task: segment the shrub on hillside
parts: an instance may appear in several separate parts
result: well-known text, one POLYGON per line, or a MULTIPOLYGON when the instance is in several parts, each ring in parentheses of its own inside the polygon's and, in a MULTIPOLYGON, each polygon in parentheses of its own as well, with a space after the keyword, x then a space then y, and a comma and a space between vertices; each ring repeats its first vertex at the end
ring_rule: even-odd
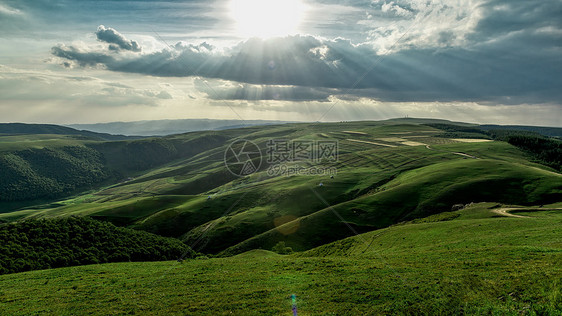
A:
POLYGON ((272 249, 272 251, 282 255, 287 254, 289 254, 293 252, 292 248, 286 246, 284 241, 279 241, 272 249))

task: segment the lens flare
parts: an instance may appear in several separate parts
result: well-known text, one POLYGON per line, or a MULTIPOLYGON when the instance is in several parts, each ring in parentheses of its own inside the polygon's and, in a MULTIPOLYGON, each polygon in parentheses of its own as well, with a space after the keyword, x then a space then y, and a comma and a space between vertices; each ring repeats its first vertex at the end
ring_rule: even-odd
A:
POLYGON ((296 296, 297 295, 293 294, 291 295, 292 305, 293 316, 297 316, 297 309, 296 296))

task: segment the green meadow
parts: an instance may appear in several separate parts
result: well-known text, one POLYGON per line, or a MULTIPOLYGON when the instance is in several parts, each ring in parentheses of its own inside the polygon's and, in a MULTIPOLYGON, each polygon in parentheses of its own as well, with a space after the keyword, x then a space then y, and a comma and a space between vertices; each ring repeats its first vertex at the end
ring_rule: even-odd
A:
POLYGON ((491 211, 496 205, 482 202, 460 211, 393 226, 341 240, 304 252, 288 255, 280 255, 264 250, 254 250, 228 258, 196 259, 183 261, 101 264, 0 276, 0 302, 5 313, 13 315, 99 313, 101 307, 104 314, 205 315, 291 315, 291 294, 296 294, 299 315, 322 315, 393 314, 414 315, 425 314, 562 315, 562 268, 559 264, 562 259, 562 211, 547 209, 561 207, 561 204, 514 213, 526 218, 499 216, 491 211))
POLYGON ((181 241, 199 254, 184 261, 109 263, 0 275, 0 303, 8 315, 98 313, 101 305, 105 314, 161 314, 252 315, 291 314, 291 294, 297 295, 299 315, 422 314, 561 315, 562 253, 562 174, 528 149, 521 148, 469 124, 432 120, 404 119, 377 122, 307 123, 188 133, 166 137, 119 141, 83 140, 27 135, 0 137, 0 161, 18 182, 0 181, 0 186, 13 187, 16 182, 42 189, 32 200, 17 200, 25 190, 15 191, 0 202, 0 222, 24 223, 26 219, 52 219, 84 216, 128 229, 138 230, 181 241), (289 162, 288 167, 332 169, 338 173, 317 175, 271 174, 268 170, 268 142, 273 139, 316 142, 329 140, 338 144, 338 161, 326 160, 289 162), (239 178, 225 168, 225 151, 237 138, 254 142, 262 153, 259 171, 239 178), (49 183, 73 190, 49 191, 49 183), (284 248, 289 256, 272 252, 284 248))

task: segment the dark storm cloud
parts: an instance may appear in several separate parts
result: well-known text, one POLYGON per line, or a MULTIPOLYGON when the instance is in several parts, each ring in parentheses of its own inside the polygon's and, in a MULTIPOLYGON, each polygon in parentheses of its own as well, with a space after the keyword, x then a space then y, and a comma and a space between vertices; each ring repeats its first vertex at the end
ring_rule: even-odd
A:
MULTIPOLYGON (((117 59, 108 54, 80 52, 71 47, 53 47, 53 54, 76 62, 82 65, 102 64, 110 70, 159 76, 185 77, 196 76, 229 80, 258 85, 283 85, 340 89, 339 93, 355 94, 387 101, 490 101, 506 99, 513 103, 522 102, 558 102, 562 96, 559 88, 561 84, 562 60, 557 51, 539 51, 517 47, 521 40, 545 45, 550 35, 520 34, 500 40, 494 45, 487 45, 470 50, 459 48, 437 50, 409 50, 391 54, 375 65, 378 56, 366 46, 354 46, 346 41, 321 41, 312 37, 290 37, 281 39, 261 40, 254 39, 243 43, 232 50, 231 54, 222 54, 209 49, 201 50, 199 46, 186 46, 131 58, 117 59), (371 72, 366 71, 374 66, 371 72)), ((250 97, 254 94, 246 88, 229 94, 230 98, 250 97)), ((272 94, 265 90, 265 96, 272 94)))
POLYGON ((83 52, 73 47, 68 47, 62 45, 51 48, 51 53, 55 56, 59 57, 75 62, 81 66, 109 65, 115 62, 114 58, 104 53, 92 52, 83 52))
POLYGON ((114 45, 110 45, 110 49, 117 50, 121 49, 126 50, 137 52, 141 52, 141 48, 137 41, 129 40, 124 36, 111 27, 105 27, 104 25, 100 25, 97 30, 95 34, 96 34, 98 40, 111 44, 116 44, 114 45))
MULTIPOLYGON (((503 35, 519 31, 529 31, 547 27, 551 27, 560 31, 562 28, 562 1, 556 0, 531 1, 525 0, 495 0, 483 2, 480 6, 486 13, 486 17, 479 22, 473 35, 473 40, 491 39, 503 35)), ((562 44, 559 42, 553 44, 562 44)))
POLYGON ((295 86, 279 86, 255 85, 244 83, 220 82, 216 80, 212 80, 196 79, 194 83, 197 90, 206 93, 209 99, 216 100, 246 100, 250 101, 267 100, 292 101, 327 101, 330 96, 337 93, 337 89, 318 88, 295 86))
MULTIPOLYGON (((296 36, 263 40, 250 39, 223 52, 205 43, 199 45, 177 44, 172 48, 136 56, 117 54, 110 52, 83 52, 71 47, 60 46, 53 48, 53 54, 84 66, 104 65, 108 70, 157 76, 183 77, 195 76, 245 83, 238 87, 228 87, 214 94, 208 91, 211 98, 238 99, 272 99, 276 96, 294 100, 325 99, 330 95, 340 95, 344 97, 367 97, 385 101, 471 101, 508 104, 527 103, 560 103, 562 97, 562 52, 561 1, 543 1, 533 6, 527 1, 494 0, 481 3, 483 15, 463 46, 412 47, 380 57, 370 44, 355 45, 344 39, 327 40, 308 36, 296 36), (284 88, 276 92, 274 88, 265 86, 293 86, 294 92, 292 97, 284 88)), ((438 37, 440 42, 450 42, 455 35, 445 32, 438 37)))
POLYGON ((350 84, 357 78, 357 74, 365 68, 367 62, 377 57, 374 51, 366 46, 354 46, 348 41, 341 40, 329 41, 322 41, 311 36, 296 36, 264 40, 260 39, 250 39, 232 48, 227 52, 221 52, 208 44, 190 45, 179 43, 172 49, 167 49, 149 54, 113 58, 111 52, 81 52, 73 47, 58 46, 54 48, 53 54, 88 65, 98 61, 110 70, 159 76, 181 77, 198 76, 236 81, 254 84, 281 85, 340 88, 350 84))

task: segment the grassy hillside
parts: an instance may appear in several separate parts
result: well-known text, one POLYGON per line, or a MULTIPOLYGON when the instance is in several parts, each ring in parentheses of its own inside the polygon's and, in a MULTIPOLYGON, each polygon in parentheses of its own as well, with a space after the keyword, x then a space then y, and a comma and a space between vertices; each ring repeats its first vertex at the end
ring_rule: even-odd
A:
MULTIPOLYGON (((452 138, 445 137, 442 130, 432 126, 452 126, 445 121, 408 119, 376 122, 358 122, 315 124, 288 124, 280 126, 255 127, 225 131, 189 133, 170 137, 120 142, 98 142, 87 146, 104 156, 104 165, 111 170, 119 170, 135 177, 98 191, 57 202, 0 215, 0 220, 10 221, 28 217, 37 218, 77 215, 88 216, 123 226, 181 239, 201 252, 228 255, 259 248, 270 249, 280 240, 296 250, 305 250, 361 232, 382 228, 404 221, 450 210, 453 205, 485 201, 535 206, 562 200, 562 176, 551 169, 529 161, 529 154, 505 142, 482 139, 452 138), (308 140, 312 141, 331 140, 339 142, 339 158, 337 162, 299 162, 300 166, 337 168, 336 176, 270 175, 266 172, 268 164, 264 162, 260 171, 240 179, 226 170, 224 163, 224 153, 231 141, 238 138, 248 139, 258 144, 265 157, 270 139, 308 140)), ((476 127, 462 123, 459 129, 470 131, 476 127)))
POLYGON ((66 146, 55 148, 30 148, 22 150, 0 153, 0 171, 2 175, 0 179, 0 202, 29 201, 29 200, 46 199, 59 197, 74 191, 79 188, 89 187, 110 178, 111 174, 104 164, 103 157, 99 152, 84 146, 66 146))
MULTIPOLYGON (((0 275, 0 304, 7 314, 63 313, 100 313, 100 303, 104 314, 141 314, 266 315, 291 313, 291 295, 296 295, 300 315, 396 314, 415 315, 423 314, 562 315, 562 271, 559 263, 562 259, 562 175, 553 167, 559 142, 532 134, 500 133, 505 141, 520 136, 520 143, 506 142, 472 124, 419 119, 313 124, 293 124, 191 133, 160 138, 106 142, 71 138, 24 135, 32 141, 0 143, 0 157, 14 174, 6 180, 4 194, 21 182, 21 192, 33 183, 45 183, 46 188, 82 182, 99 188, 57 201, 0 214, 0 221, 17 222, 0 226, 8 243, 0 266, 17 271, 59 266, 47 260, 60 254, 77 257, 76 264, 107 262, 113 254, 124 254, 120 235, 106 238, 95 232, 104 228, 133 235, 129 228, 145 231, 135 233, 160 238, 145 232, 179 238, 169 245, 186 245, 209 256, 187 261, 104 264, 0 275), (266 160, 271 139, 338 142, 338 160, 287 162, 286 168, 330 168, 338 172, 318 175, 271 174, 266 160), (264 159, 258 172, 239 178, 225 168, 225 151, 234 139, 249 139, 259 146, 264 159), (65 230, 50 228, 41 231, 45 238, 37 238, 37 230, 15 231, 42 219, 66 222, 79 220, 71 216, 86 216, 127 228, 119 228, 87 219, 98 226, 81 235, 95 244, 84 246, 71 237, 56 241, 51 236, 65 236, 65 230), (282 243, 297 252, 289 256, 274 253, 282 243), (107 179, 90 180, 94 169, 107 179), (539 157, 537 148, 548 148, 550 154, 539 157)), ((133 242, 133 253, 155 259, 145 242, 133 242)))
MULTIPOLYGON (((511 163, 482 159, 472 159, 439 163, 405 172, 387 183, 377 188, 377 192, 342 203, 331 206, 325 205, 322 210, 300 218, 256 236, 228 249, 223 253, 228 255, 258 248, 271 249, 277 242, 283 241, 295 250, 303 250, 352 235, 354 231, 363 232, 405 221, 451 210, 451 205, 485 201, 494 201, 511 204, 537 204, 560 201, 562 192, 562 177, 557 174, 511 163)), ((320 197, 327 198, 331 194, 322 188, 313 189, 320 197)))
POLYGON ((178 159, 192 156, 223 144, 230 136, 215 135, 211 133, 201 133, 163 139, 155 138, 139 140, 110 142, 100 141, 68 135, 59 135, 45 134, 0 136, 0 203, 0 212, 7 212, 23 206, 44 201, 48 201, 112 183, 118 183, 139 173, 178 159))
POLYGON ((138 313, 146 314, 251 315, 291 314, 291 295, 295 294, 299 315, 375 315, 392 314, 415 315, 433 314, 502 315, 562 315, 562 296, 560 292, 562 269, 558 263, 562 260, 562 219, 561 204, 512 212, 520 218, 503 216, 494 212, 496 204, 482 203, 465 209, 386 228, 339 241, 302 253, 286 256, 276 255, 267 251, 253 251, 233 257, 179 262, 131 263, 108 264, 30 272, 0 276, 0 303, 7 314, 18 315, 44 313, 62 314, 71 313, 117 314, 138 313))

